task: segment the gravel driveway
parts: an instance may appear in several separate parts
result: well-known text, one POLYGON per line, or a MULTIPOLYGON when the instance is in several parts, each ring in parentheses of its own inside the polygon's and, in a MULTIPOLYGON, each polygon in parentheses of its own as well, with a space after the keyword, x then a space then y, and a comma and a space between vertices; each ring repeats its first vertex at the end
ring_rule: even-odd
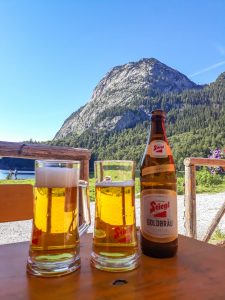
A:
MULTIPOLYGON (((224 202, 225 200, 225 193, 219 193, 215 194, 196 194, 197 212, 197 235, 198 239, 202 239, 205 233, 213 218, 224 202)), ((0 244, 14 243, 15 242, 26 241, 30 239, 31 229, 32 224, 30 220, 28 221, 8 222, 0 224, 0 244)), ((184 220, 184 196, 178 196, 178 232, 185 235, 184 220)), ((136 198, 136 223, 138 227, 140 224, 140 213, 139 215, 140 207, 140 200, 136 198)), ((89 229, 89 232, 93 232, 94 208, 95 204, 91 201, 91 210, 92 224, 89 229)), ((219 224, 219 228, 225 233, 225 214, 219 224)))

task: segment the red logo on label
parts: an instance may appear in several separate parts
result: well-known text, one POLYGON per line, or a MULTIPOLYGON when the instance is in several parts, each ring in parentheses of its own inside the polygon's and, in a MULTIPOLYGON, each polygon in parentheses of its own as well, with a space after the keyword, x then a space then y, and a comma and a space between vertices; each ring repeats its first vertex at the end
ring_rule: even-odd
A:
POLYGON ((40 229, 34 229, 33 233, 32 244, 33 244, 37 245, 39 241, 39 239, 42 234, 42 230, 40 229))
POLYGON ((167 212, 170 206, 170 203, 169 202, 165 203, 156 203, 155 201, 151 201, 150 204, 150 213, 153 214, 153 217, 164 218, 168 217, 167 216, 167 212))
POLYGON ((116 241, 123 243, 132 241, 131 240, 131 229, 129 228, 119 227, 115 227, 114 232, 114 239, 118 240, 116 241))
POLYGON ((159 145, 155 144, 153 150, 154 152, 159 153, 163 153, 164 148, 164 144, 157 144, 159 145))

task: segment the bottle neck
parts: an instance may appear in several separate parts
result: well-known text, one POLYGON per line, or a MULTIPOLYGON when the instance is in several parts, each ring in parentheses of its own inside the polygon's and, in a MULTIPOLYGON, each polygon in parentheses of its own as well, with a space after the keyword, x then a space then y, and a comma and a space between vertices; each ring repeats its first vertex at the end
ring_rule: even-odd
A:
POLYGON ((163 117, 159 116, 154 116, 153 118, 152 116, 151 125, 150 137, 149 142, 151 142, 153 140, 163 140, 167 142, 166 132, 165 127, 165 119, 163 117))

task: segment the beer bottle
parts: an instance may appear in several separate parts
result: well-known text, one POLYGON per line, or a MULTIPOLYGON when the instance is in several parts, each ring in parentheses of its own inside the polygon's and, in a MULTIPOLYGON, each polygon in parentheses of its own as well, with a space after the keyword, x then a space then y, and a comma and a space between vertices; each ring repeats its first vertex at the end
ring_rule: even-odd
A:
POLYGON ((176 181, 176 172, 173 157, 167 140, 165 128, 165 112, 161 110, 156 110, 151 113, 151 126, 150 133, 141 166, 140 182, 141 188, 141 245, 142 251, 145 255, 160 258, 171 257, 176 254, 178 245, 177 220, 177 204, 176 181))

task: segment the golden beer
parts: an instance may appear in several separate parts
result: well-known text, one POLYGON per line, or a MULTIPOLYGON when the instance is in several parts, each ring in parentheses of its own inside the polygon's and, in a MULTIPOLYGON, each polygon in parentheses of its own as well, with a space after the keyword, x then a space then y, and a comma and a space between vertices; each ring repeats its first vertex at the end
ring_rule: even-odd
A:
POLYGON ((129 161, 107 161, 105 162, 96 162, 96 175, 100 180, 97 181, 95 185, 96 198, 94 235, 93 238, 93 249, 91 257, 91 262, 94 267, 108 271, 125 271, 133 269, 138 265, 138 253, 136 227, 135 210, 135 189, 133 175, 133 162, 129 161), (104 167, 97 165, 100 164, 105 164, 105 171, 104 167))
POLYGON ((135 225, 134 189, 134 182, 128 181, 129 182, 115 183, 117 182, 109 183, 102 183, 96 184, 96 212, 95 219, 94 242, 94 252, 97 254, 110 257, 126 257, 135 254, 137 250, 137 243, 135 225))
POLYGON ((34 192, 35 202, 32 239, 29 254, 33 261, 39 261, 40 258, 46 262, 61 261, 68 260, 74 257, 74 253, 79 250, 77 246, 79 245, 78 222, 77 197, 78 189, 77 187, 62 188, 57 188, 35 187, 34 192))
MULTIPOLYGON (((78 210, 79 192, 79 187, 84 188, 87 192, 87 183, 79 181, 80 171, 80 162, 74 161, 36 161, 34 196, 34 211, 32 235, 27 266, 27 272, 37 276, 47 276, 47 277, 64 275, 76 270, 80 267, 79 244, 79 235, 83 234, 88 229, 88 223, 84 222, 79 227, 79 214, 78 210)), ((89 215, 88 206, 88 198, 82 198, 82 210, 85 215, 89 215)))

